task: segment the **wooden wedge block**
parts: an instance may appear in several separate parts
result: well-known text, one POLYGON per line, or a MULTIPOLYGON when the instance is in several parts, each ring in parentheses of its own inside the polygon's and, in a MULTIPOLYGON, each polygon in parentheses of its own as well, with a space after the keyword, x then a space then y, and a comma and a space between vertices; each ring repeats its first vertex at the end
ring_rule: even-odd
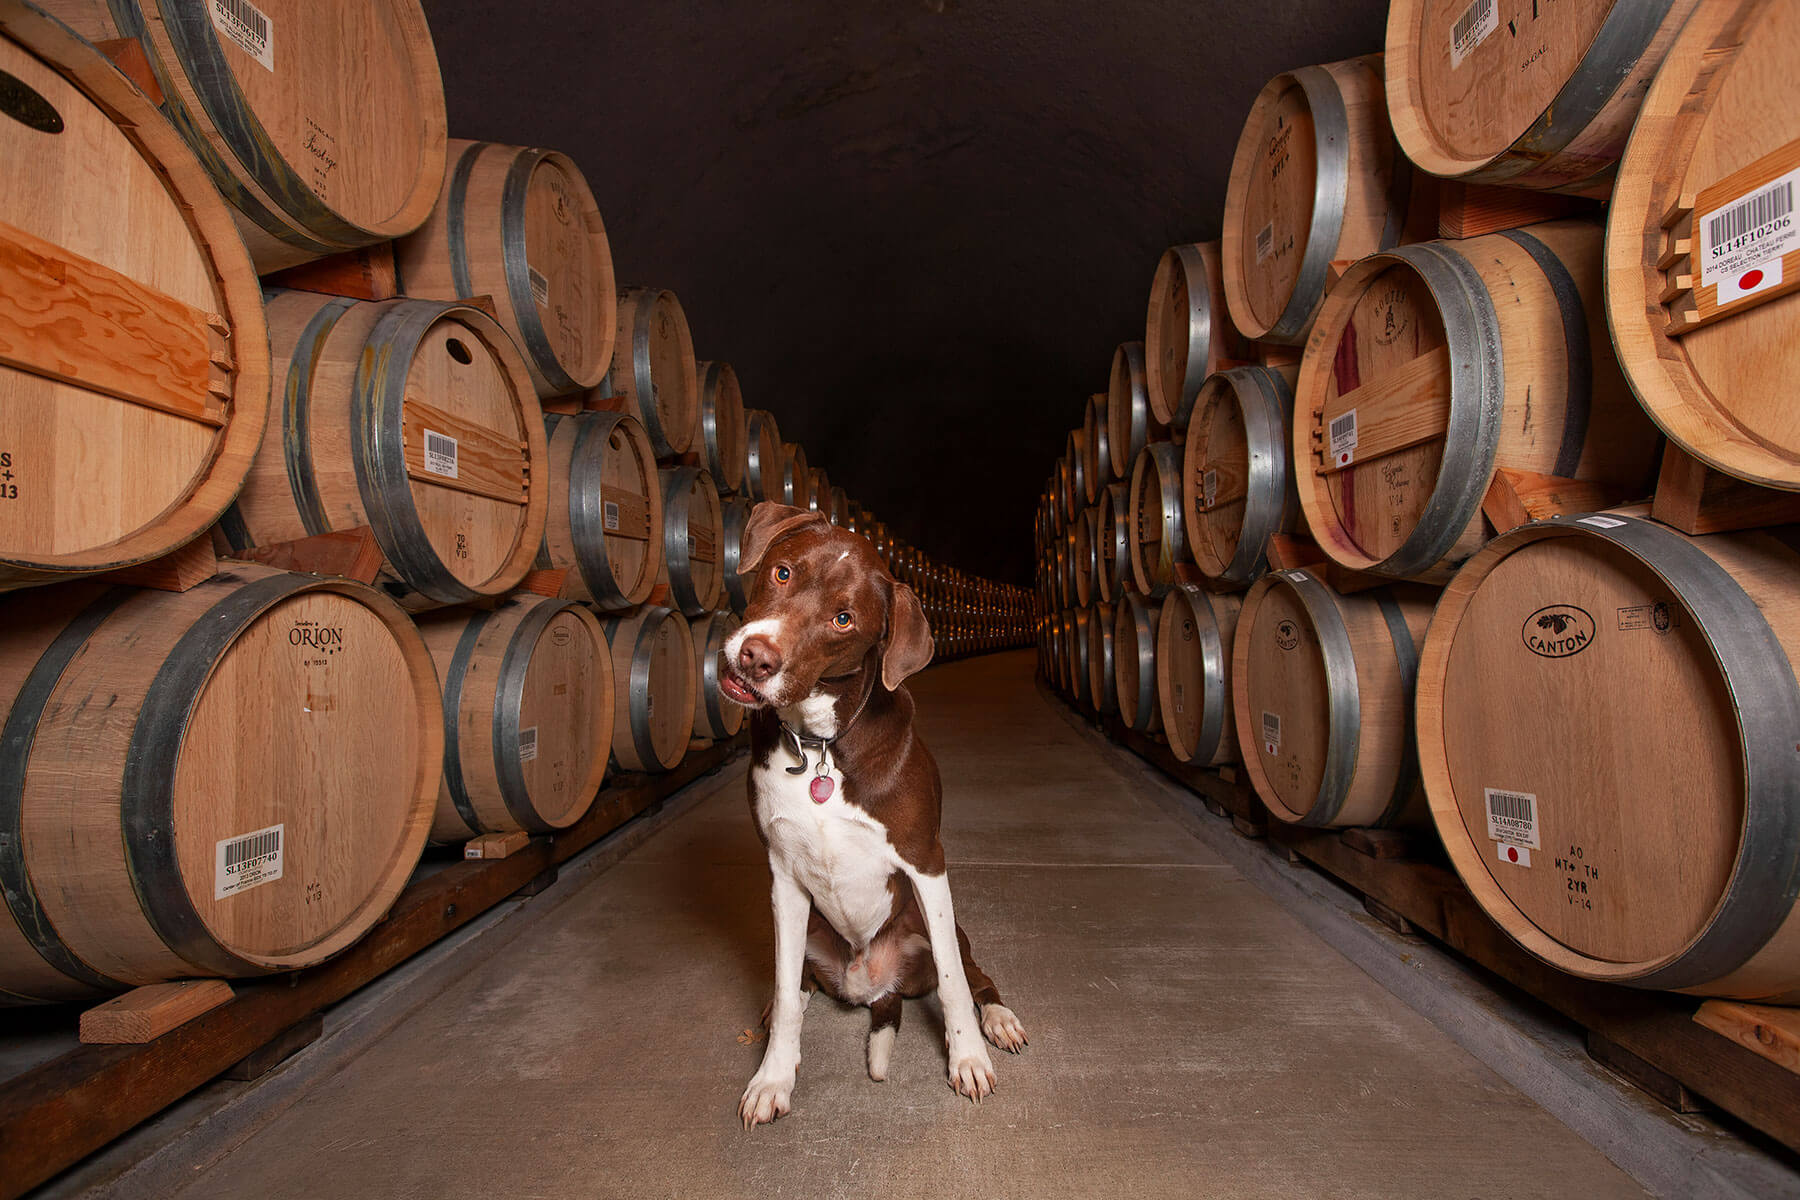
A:
POLYGON ((273 273, 264 278, 269 285, 368 301, 380 301, 395 298, 399 293, 392 242, 385 242, 342 253, 273 273))
POLYGON ((1348 847, 1372 858, 1382 860, 1401 859, 1417 857, 1419 842, 1417 838, 1403 831, 1378 829, 1348 828, 1341 833, 1340 840, 1348 847))
POLYGON ((157 984, 141 987, 82 1013, 79 1020, 79 1040, 86 1044, 141 1044, 149 1042, 233 999, 233 990, 224 980, 206 979, 157 984))
POLYGON ((201 536, 170 554, 138 565, 106 573, 102 578, 114 582, 163 591, 184 592, 218 574, 218 559, 212 539, 206 536, 201 536))
POLYGON ((133 36, 99 41, 93 44, 104 54, 159 108, 165 103, 165 97, 138 39, 133 36))
POLYGON ((350 578, 365 583, 373 583, 385 559, 370 527, 363 526, 290 541, 250 548, 238 553, 237 557, 286 570, 350 578))
POLYGON ((1556 194, 1440 179, 1437 200, 1437 237, 1463 239, 1582 213, 1598 211, 1594 201, 1556 194))
POLYGON ((1693 1017, 1697 1023, 1737 1042, 1757 1054, 1796 1074, 1800 1074, 1800 1010, 1714 999, 1705 1001, 1693 1017))
POLYGON ((1502 468, 1497 470, 1482 503, 1483 514, 1498 533, 1504 533, 1523 524, 1561 514, 1592 512, 1614 508, 1627 501, 1639 498, 1638 489, 1624 485, 1569 479, 1502 468))
POLYGON ((484 834, 465 843, 464 858, 468 860, 483 860, 504 859, 525 848, 530 843, 530 835, 522 830, 499 833, 484 834))
POLYGON ((516 590, 553 598, 560 596, 568 573, 566 569, 545 569, 528 572, 516 590))
POLYGON ((1269 540, 1266 555, 1271 567, 1275 569, 1298 569, 1326 562, 1326 556, 1310 538, 1285 534, 1272 534, 1269 540))
POLYGON ((1759 487, 1709 468, 1671 442, 1665 449, 1651 511, 1653 518, 1691 535, 1770 526, 1800 521, 1800 493, 1759 487))

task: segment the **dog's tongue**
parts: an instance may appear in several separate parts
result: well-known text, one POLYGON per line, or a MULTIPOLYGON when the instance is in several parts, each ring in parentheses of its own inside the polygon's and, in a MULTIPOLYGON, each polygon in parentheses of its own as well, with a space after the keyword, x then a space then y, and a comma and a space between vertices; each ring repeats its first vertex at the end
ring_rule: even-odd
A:
POLYGON ((720 690, 729 699, 742 705, 753 706, 758 703, 757 697, 741 682, 733 672, 728 670, 720 673, 720 690))

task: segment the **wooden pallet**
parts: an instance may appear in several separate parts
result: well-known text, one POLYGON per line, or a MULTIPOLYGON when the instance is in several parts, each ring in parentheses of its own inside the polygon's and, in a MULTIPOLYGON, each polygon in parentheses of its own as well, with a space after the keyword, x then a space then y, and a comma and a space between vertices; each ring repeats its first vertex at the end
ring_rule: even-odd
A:
POLYGON ((1398 841, 1355 845, 1359 831, 1315 830, 1269 820, 1259 801, 1241 782, 1222 777, 1219 771, 1181 763, 1162 745, 1109 718, 1099 722, 1103 731, 1197 794, 1216 813, 1222 806, 1235 825, 1263 814, 1270 850, 1293 861, 1305 861, 1361 894, 1369 911, 1387 925, 1436 940, 1585 1028, 1593 1055, 1678 1111, 1691 1111, 1694 1097, 1800 1154, 1800 1075, 1695 1021, 1699 998, 1596 983, 1562 973, 1520 949, 1480 907, 1456 873, 1435 853, 1435 839, 1423 839, 1415 857, 1393 857, 1398 841))
POLYGON ((719 769, 747 744, 747 733, 691 754, 671 773, 615 775, 580 822, 553 839, 544 837, 505 858, 459 861, 406 887, 384 920, 351 949, 318 967, 260 980, 234 981, 235 998, 143 1045, 83 1045, 0 1085, 0 1200, 13 1200, 290 1033, 320 1012, 509 897, 535 893, 560 864, 698 778, 719 769))

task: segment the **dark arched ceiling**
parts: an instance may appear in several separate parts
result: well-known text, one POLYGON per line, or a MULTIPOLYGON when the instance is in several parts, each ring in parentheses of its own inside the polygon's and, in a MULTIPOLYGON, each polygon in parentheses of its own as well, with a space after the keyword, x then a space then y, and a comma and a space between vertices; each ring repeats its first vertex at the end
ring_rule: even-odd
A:
POLYGON ((750 406, 774 410, 784 435, 911 543, 959 567, 1021 583, 1029 581, 1031 506, 1088 393, 1104 389, 1113 346, 1140 338, 1150 277, 1165 245, 1217 236, 1232 148, 1255 91, 1278 70, 1380 50, 1383 0, 1045 0, 723 3, 426 0, 442 63, 452 135, 561 149, 581 164, 602 207, 620 281, 673 288, 684 301, 699 356, 733 362, 750 406))

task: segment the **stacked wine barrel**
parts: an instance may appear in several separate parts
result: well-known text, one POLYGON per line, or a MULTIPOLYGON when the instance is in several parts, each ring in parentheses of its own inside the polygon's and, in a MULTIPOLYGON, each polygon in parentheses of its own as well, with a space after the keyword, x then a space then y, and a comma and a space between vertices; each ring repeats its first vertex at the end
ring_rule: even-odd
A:
POLYGON ((1517 943, 1555 968, 1593 980, 1800 1004, 1791 864, 1800 852, 1790 808, 1800 713, 1796 537, 1783 523, 1800 520, 1800 428, 1791 420, 1800 253, 1790 233, 1800 108, 1770 103, 1800 58, 1800 11, 1775 1, 1452 5, 1392 0, 1385 52, 1279 74, 1254 101, 1239 142, 1216 240, 1174 246, 1156 264, 1143 340, 1114 351, 1104 395, 1070 397, 1071 428, 1036 507, 1034 615, 1043 680, 1125 742, 1249 785, 1275 821, 1318 828, 1391 827, 1440 842, 1474 898, 1517 943))

